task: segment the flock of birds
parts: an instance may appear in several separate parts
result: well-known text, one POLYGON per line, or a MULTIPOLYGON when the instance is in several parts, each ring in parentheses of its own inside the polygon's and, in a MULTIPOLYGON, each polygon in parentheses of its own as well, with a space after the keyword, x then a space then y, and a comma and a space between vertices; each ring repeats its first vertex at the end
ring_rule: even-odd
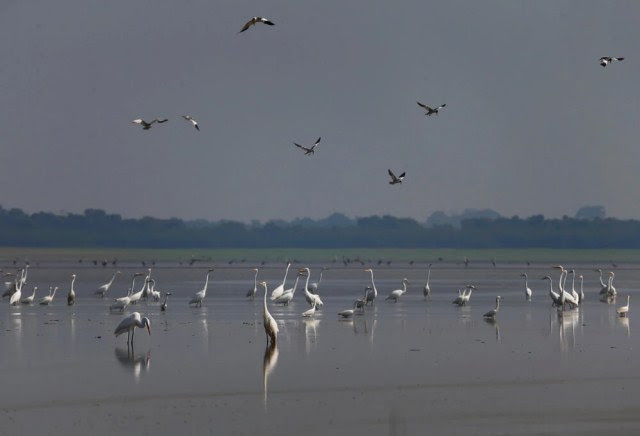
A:
MULTIPOLYGON (((302 278, 304 297, 310 308, 301 314, 305 318, 313 317, 324 304, 318 292, 326 268, 321 269, 318 281, 310 283, 311 272, 308 267, 300 268, 296 275, 293 287, 287 289, 286 285, 291 263, 288 261, 282 282, 271 291, 270 298, 271 304, 288 306, 294 298, 299 284, 302 278)), ((561 264, 552 268, 560 270, 557 292, 554 288, 552 278, 547 275, 541 279, 549 281, 549 295, 553 306, 563 311, 577 308, 585 300, 583 275, 576 276, 575 269, 567 270, 561 264), (571 288, 567 289, 566 282, 571 274, 571 288), (579 292, 576 288, 576 277, 580 282, 579 292)), ((152 277, 152 269, 148 268, 147 274, 138 272, 133 274, 127 295, 115 299, 109 306, 109 311, 123 311, 128 307, 142 301, 160 302, 163 293, 155 289, 155 281, 152 277), (140 276, 145 276, 142 286, 136 289, 136 281, 140 276)), ((14 277, 13 281, 4 281, 5 291, 1 298, 9 298, 9 305, 34 305, 37 287, 33 287, 32 294, 23 296, 22 291, 27 282, 29 265, 14 272, 2 274, 2 278, 14 277)), ((259 268, 254 268, 254 286, 246 293, 246 297, 252 300, 257 296, 259 287, 263 288, 263 322, 268 346, 276 346, 279 326, 270 312, 267 304, 268 286, 265 281, 258 281, 259 268)), ((363 296, 354 300, 352 307, 338 312, 338 317, 345 319, 352 318, 358 311, 362 314, 367 306, 375 304, 378 297, 378 292, 375 282, 373 269, 369 268, 363 271, 370 274, 370 284, 366 287, 363 296)), ((146 328, 151 335, 151 321, 137 312, 133 312, 119 323, 114 332, 117 337, 128 332, 127 344, 133 346, 134 328, 146 328)), ((600 289, 599 293, 603 302, 614 302, 618 292, 613 284, 615 273, 609 271, 607 283, 603 279, 602 269, 596 269, 599 273, 600 289)), ((204 286, 189 299, 188 304, 201 307, 206 296, 211 274, 215 269, 211 268, 206 273, 204 286)), ((461 306, 467 306, 476 287, 470 284, 459 290, 452 303, 461 306)), ((408 279, 401 279, 402 288, 393 290, 386 297, 386 301, 398 302, 407 291, 408 279)), ((120 271, 116 271, 108 281, 93 292, 98 297, 106 297, 120 271)), ((74 287, 77 276, 72 273, 70 286, 66 296, 68 306, 75 304, 76 294, 74 287)), ((494 321, 500 309, 501 296, 496 296, 495 308, 482 315, 485 320, 494 321)), ((424 300, 428 300, 431 294, 430 280, 432 264, 429 264, 423 291, 424 300)), ((59 287, 50 287, 49 294, 38 301, 40 305, 51 305, 59 287)), ((528 275, 523 272, 525 299, 531 302, 532 296, 528 275)), ((630 296, 627 296, 627 304, 617 308, 616 312, 624 318, 629 311, 630 296)), ((163 312, 167 310, 170 292, 165 292, 160 308, 163 312)))

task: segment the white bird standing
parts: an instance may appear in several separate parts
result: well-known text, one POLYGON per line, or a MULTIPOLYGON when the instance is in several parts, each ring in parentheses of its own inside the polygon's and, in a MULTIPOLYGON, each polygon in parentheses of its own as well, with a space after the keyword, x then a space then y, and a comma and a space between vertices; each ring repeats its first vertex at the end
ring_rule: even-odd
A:
POLYGON ((373 270, 371 269, 366 269, 365 272, 369 272, 371 275, 371 290, 365 290, 365 298, 366 304, 371 303, 373 304, 378 294, 377 289, 374 282, 373 270))
MULTIPOLYGON (((555 306, 561 306, 562 304, 560 294, 555 292, 553 288, 552 280, 550 276, 546 276, 541 280, 545 280, 545 279, 549 280, 550 287, 549 292, 549 294, 552 300, 552 305, 555 306)), ((559 291, 562 292, 561 288, 559 291)))
POLYGON ((602 269, 597 269, 593 271, 599 272, 599 279, 601 288, 599 294, 602 295, 606 294, 608 290, 607 284, 603 282, 603 276, 602 269))
POLYGON ((307 285, 306 289, 313 294, 317 294, 319 286, 321 283, 323 277, 323 273, 329 268, 323 267, 322 266, 320 273, 318 282, 313 282, 307 285))
POLYGON ((484 318, 491 319, 495 319, 496 316, 499 310, 500 301, 502 297, 497 295, 496 300, 496 307, 483 315, 484 318))
POLYGON ((525 281, 525 296, 528 301, 530 301, 532 297, 532 291, 528 286, 528 277, 526 273, 524 273, 519 276, 524 277, 525 281))
POLYGON ((257 278, 259 270, 256 268, 252 270, 255 272, 254 281, 254 287, 247 292, 246 297, 251 299, 252 300, 254 299, 257 292, 257 287, 258 281, 257 283, 257 278))
POLYGON ((355 313, 355 309, 357 306, 357 302, 358 301, 354 302, 354 308, 352 309, 345 310, 338 312, 338 315, 343 318, 351 318, 353 317, 355 313))
POLYGON ((615 275, 613 271, 609 272, 609 278, 607 286, 607 295, 611 297, 615 297, 617 294, 616 288, 613 285, 613 280, 615 275))
POLYGON ((17 305, 20 303, 21 295, 22 283, 20 280, 16 280, 16 288, 15 292, 11 295, 10 300, 10 305, 17 305))
POLYGON ((110 310, 114 310, 119 309, 121 312, 130 304, 132 292, 133 292, 136 278, 145 274, 141 273, 135 273, 132 278, 131 286, 128 291, 126 296, 115 299, 114 303, 110 305, 110 310))
POLYGON ((270 299, 274 300, 281 296, 284 292, 284 288, 291 263, 289 262, 288 261, 284 277, 281 285, 278 286, 272 291, 270 299))
POLYGON ((471 285, 466 285, 464 290, 461 293, 459 290, 459 296, 454 299, 452 303, 456 304, 459 306, 465 306, 470 300, 473 291, 477 289, 475 286, 471 285))
POLYGON ((50 290, 50 294, 42 298, 39 302, 40 305, 50 305, 52 302, 58 288, 59 287, 55 287, 53 290, 53 293, 51 293, 51 287, 50 290))
POLYGON ((36 285, 33 289, 33 293, 29 296, 27 296, 24 298, 22 298, 20 302, 23 304, 32 304, 35 298, 35 295, 38 288, 36 285))
POLYGON ((202 290, 196 293, 193 298, 189 301, 189 304, 195 304, 197 308, 198 307, 201 307, 203 299, 205 298, 208 285, 209 277, 210 273, 214 271, 214 269, 213 268, 208 270, 206 277, 205 284, 202 290))
POLYGON ((255 16, 247 22, 245 24, 239 33, 241 33, 247 30, 251 27, 258 23, 262 23, 270 26, 274 26, 275 24, 267 18, 255 16))
POLYGON ((143 294, 145 294, 148 287, 152 279, 149 278, 149 275, 147 275, 143 284, 142 288, 138 292, 132 293, 129 296, 129 304, 135 304, 142 298, 143 294))
POLYGON ((143 130, 149 130, 155 122, 159 124, 164 123, 168 121, 168 119, 164 118, 158 119, 160 118, 156 118, 149 122, 146 122, 145 120, 138 118, 140 119, 133 119, 132 123, 140 125, 143 127, 143 130))
POLYGON ((430 295, 431 290, 430 289, 429 283, 430 277, 430 273, 432 265, 433 264, 429 264, 428 269, 428 273, 427 277, 426 282, 423 289, 423 294, 425 299, 428 299, 430 295))
POLYGON ((135 328, 142 328, 146 327, 150 336, 151 332, 151 325, 150 320, 146 317, 142 318, 139 312, 134 312, 125 318, 119 323, 114 332, 115 336, 117 337, 126 332, 128 333, 127 344, 131 344, 133 347, 133 343, 135 328))
POLYGON ((95 292, 95 294, 99 296, 104 298, 106 294, 112 285, 116 277, 121 273, 120 271, 116 271, 109 282, 106 283, 99 287, 95 292))
POLYGON ((417 102, 418 106, 419 106, 425 110, 425 115, 430 116, 435 115, 433 114, 438 115, 440 109, 446 107, 446 104, 443 104, 434 108, 432 108, 426 105, 419 102, 417 102))
POLYGON ((188 115, 182 115, 182 118, 191 123, 193 123, 192 124, 196 130, 200 131, 200 129, 198 123, 192 116, 188 115))
POLYGON ((311 308, 304 312, 302 314, 303 317, 313 317, 316 311, 316 306, 315 302, 314 302, 311 308))
POLYGON ((630 295, 628 295, 627 298, 627 302, 626 306, 622 306, 616 309, 616 313, 620 316, 623 317, 627 316, 629 310, 630 300, 630 295))
POLYGON ((298 284, 300 275, 299 273, 296 277, 293 288, 291 288, 287 290, 279 297, 274 300, 274 304, 279 304, 288 305, 292 300, 295 294, 298 284))
POLYGON ((74 288, 74 284, 76 279, 76 274, 73 274, 72 277, 71 286, 67 296, 67 304, 70 306, 74 304, 76 296, 74 288))
MULTIPOLYGON (((310 286, 309 284, 310 272, 309 268, 303 268, 299 270, 300 273, 304 273, 306 276, 306 282, 304 288, 306 302, 310 305, 316 306, 320 309, 323 305, 323 302, 317 294, 312 294, 309 290, 310 286)), ((317 289, 317 283, 316 285, 316 291, 317 289)), ((321 276, 320 279, 321 281, 321 276)))
POLYGON ((277 335, 279 330, 276 322, 269 312, 267 306, 266 298, 268 291, 267 287, 267 283, 263 281, 264 282, 259 283, 264 287, 263 310, 263 324, 267 338, 267 345, 271 340, 271 346, 275 346, 277 342, 277 335))
POLYGON ((615 61, 621 61, 625 59, 624 57, 614 57, 604 56, 606 57, 601 57, 599 60, 599 62, 602 67, 606 67, 609 63, 611 63, 615 61))
POLYGON ((585 296, 583 289, 583 276, 581 275, 579 275, 580 283, 580 287, 579 302, 582 304, 584 302, 585 296))
POLYGON ((305 155, 313 155, 315 151, 315 147, 320 143, 321 139, 321 137, 319 137, 314 144, 310 147, 306 147, 294 142, 294 145, 299 148, 303 150, 305 155))
POLYGON ((407 285, 409 282, 407 278, 403 278, 402 281, 403 289, 401 289, 393 290, 390 294, 386 299, 387 300, 393 300, 397 303, 398 299, 404 294, 407 292, 407 285))
POLYGON ((173 295, 169 292, 168 291, 165 295, 165 298, 163 304, 162 302, 161 307, 160 305, 161 311, 166 311, 168 307, 168 303, 167 303, 169 295, 173 295))

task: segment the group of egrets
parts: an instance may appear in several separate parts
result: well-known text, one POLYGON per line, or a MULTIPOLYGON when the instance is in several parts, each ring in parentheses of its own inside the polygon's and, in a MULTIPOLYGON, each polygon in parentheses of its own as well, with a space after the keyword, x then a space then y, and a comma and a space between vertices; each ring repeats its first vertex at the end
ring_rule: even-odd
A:
MULTIPOLYGON (((30 305, 35 302, 36 294, 38 287, 34 286, 32 293, 23 295, 23 289, 27 283, 28 271, 29 267, 28 265, 23 268, 18 269, 16 273, 4 273, 1 278, 5 278, 13 276, 15 280, 4 282, 5 290, 1 298, 9 297, 9 304, 14 306, 22 304, 25 305, 30 305)), ((59 287, 50 286, 48 294, 40 299, 38 302, 41 305, 50 305, 52 302, 59 287)), ((70 306, 74 304, 76 299, 76 295, 74 287, 76 276, 74 273, 71 277, 71 282, 69 290, 67 294, 67 304, 70 306)))

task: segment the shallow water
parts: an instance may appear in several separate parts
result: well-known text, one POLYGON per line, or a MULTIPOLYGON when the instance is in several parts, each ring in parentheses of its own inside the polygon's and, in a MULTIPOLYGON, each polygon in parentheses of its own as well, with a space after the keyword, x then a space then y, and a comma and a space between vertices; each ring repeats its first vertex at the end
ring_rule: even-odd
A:
MULTIPOLYGON (((188 298, 203 287, 206 268, 157 268, 152 271, 159 290, 172 292, 168 312, 161 312, 157 303, 140 303, 122 314, 108 312, 112 298, 124 295, 133 271, 146 272, 126 265, 105 300, 93 297, 93 290, 108 280, 114 270, 70 265, 31 268, 26 294, 37 284, 40 298, 51 284, 61 286, 52 306, 0 306, 0 407, 2 432, 39 433, 130 431, 167 434, 183 431, 215 434, 252 433, 413 434, 431 431, 462 434, 599 433, 605 429, 632 433, 640 429, 637 335, 634 331, 632 298, 630 319, 620 319, 615 312, 640 278, 640 271, 628 265, 616 271, 617 303, 607 305, 599 301, 597 276, 588 264, 577 267, 585 277, 586 302, 578 309, 561 313, 551 307, 544 275, 559 275, 547 265, 533 265, 527 269, 534 294, 532 302, 525 301, 520 267, 464 269, 454 265, 439 265, 431 271, 432 298, 425 302, 421 293, 427 272, 422 268, 375 268, 379 301, 352 320, 339 320, 336 312, 349 308, 371 280, 363 268, 338 268, 327 271, 319 290, 325 305, 312 320, 300 316, 308 307, 300 289, 289 307, 268 306, 281 327, 277 351, 266 354, 261 299, 247 301, 244 296, 253 283, 251 268, 218 268, 213 274, 203 308, 188 307, 188 298), (115 338, 112 332, 123 316, 136 310, 151 318, 152 336, 138 329, 133 352, 127 350, 126 337, 115 338), (463 309, 451 304, 459 289, 469 282, 479 287, 463 309), (399 288, 402 277, 410 279, 409 292, 397 303, 383 301, 390 290, 399 288), (67 307, 66 297, 72 271, 78 273, 76 306, 67 307), (503 297, 497 322, 485 322, 481 315, 493 307, 496 294, 503 297)), ((272 288, 282 280, 284 268, 278 265, 262 269, 260 275, 272 288)), ((292 286, 296 268, 291 268, 287 286, 292 286)), ((312 281, 316 281, 319 268, 313 266, 312 281)))

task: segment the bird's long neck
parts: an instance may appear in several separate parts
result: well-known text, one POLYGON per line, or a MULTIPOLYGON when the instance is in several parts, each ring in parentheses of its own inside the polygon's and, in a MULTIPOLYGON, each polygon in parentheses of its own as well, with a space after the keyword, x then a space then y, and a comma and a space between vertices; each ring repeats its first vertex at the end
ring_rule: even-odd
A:
POLYGON ((114 281, 118 273, 115 273, 112 277, 112 279, 108 282, 108 286, 110 287, 114 281))
POLYGON ((58 288, 56 286, 53 291, 53 295, 52 293, 51 297, 52 299, 55 295, 58 288))
POLYGON ((495 310, 497 311, 499 310, 500 300, 501 299, 496 299, 496 306, 495 310))
POLYGON ((266 298, 268 291, 267 286, 265 283, 263 286, 264 290, 263 303, 264 312, 266 313, 268 312, 266 298))
POLYGON ((288 264, 286 269, 282 284, 283 288, 286 282, 287 277, 290 266, 290 264, 288 264))
POLYGON ((602 270, 599 270, 599 279, 601 286, 601 287, 605 287, 606 285, 603 280, 602 270))
POLYGON ((127 295, 128 296, 129 296, 133 293, 135 282, 136 276, 134 276, 134 278, 132 280, 132 284, 127 295))
POLYGON ((429 267, 428 272, 426 284, 426 286, 429 286, 430 275, 431 267, 429 267))
POLYGON ((403 280, 403 294, 407 292, 407 282, 403 280))
POLYGON ((255 272, 254 281, 254 293, 256 289, 257 291, 257 281, 258 271, 255 272))
POLYGON ((295 294, 295 290, 296 291, 299 280, 299 276, 297 276, 292 289, 292 294, 295 294))
POLYGON ((374 271, 370 270, 371 280, 372 287, 374 292, 374 295, 377 295, 377 290, 374 281, 374 277, 373 272, 374 271))
POLYGON ((208 284, 210 272, 208 272, 206 276, 205 284, 203 290, 204 293, 206 293, 208 286, 208 284))
POLYGON ((613 276, 609 276, 607 288, 610 289, 611 289, 612 286, 613 276))
POLYGON ((168 300, 168 296, 170 295, 166 294, 165 296, 164 303, 162 303, 166 305, 166 304, 168 300))
MULTIPOLYGON (((305 286, 305 293, 309 293, 308 288, 309 284, 310 274, 308 271, 307 274, 305 286)), ((294 292, 295 290, 295 285, 294 287, 294 292)))
POLYGON ((550 279, 549 278, 550 291, 549 289, 550 294, 553 294, 554 293, 553 288, 552 280, 550 279))
POLYGON ((525 281, 525 288, 528 288, 528 276, 526 275, 524 275, 525 281))
POLYGON ((572 271, 572 292, 575 292, 575 272, 572 271))
POLYGON ((468 294, 465 296, 470 297, 473 291, 473 288, 468 288, 468 294))
POLYGON ((319 281, 318 282, 318 286, 319 286, 322 280, 324 269, 322 269, 320 273, 319 281))
POLYGON ((75 275, 72 279, 70 293, 74 293, 74 284, 76 279, 75 275))
POLYGON ((37 287, 34 287, 32 295, 32 298, 36 297, 35 296, 35 292, 36 294, 37 287))

